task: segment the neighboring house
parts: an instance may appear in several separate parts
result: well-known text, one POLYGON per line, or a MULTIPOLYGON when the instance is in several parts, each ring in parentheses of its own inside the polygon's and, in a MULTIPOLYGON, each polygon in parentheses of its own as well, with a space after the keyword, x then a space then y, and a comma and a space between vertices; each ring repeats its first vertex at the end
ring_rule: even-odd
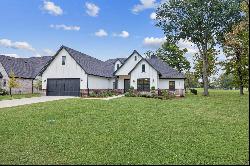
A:
POLYGON ((0 87, 9 91, 8 82, 11 71, 13 72, 18 81, 20 86, 17 88, 13 88, 12 91, 13 94, 24 93, 34 93, 32 92, 36 90, 33 87, 33 82, 40 78, 39 77, 38 74, 45 65, 52 58, 49 56, 40 57, 22 58, 17 58, 1 55, 0 56, 0 87))
POLYGON ((132 85, 136 91, 149 91, 154 86, 156 90, 166 89, 173 92, 177 95, 184 95, 184 74, 180 73, 159 59, 155 56, 153 56, 149 59, 143 58, 135 49, 133 52, 128 58, 119 58, 102 61, 77 51, 65 46, 62 46, 48 64, 41 70, 42 80, 42 88, 47 95, 69 95, 74 96, 87 95, 94 91, 104 91, 110 89, 114 89, 119 92, 122 93, 126 92, 132 85))

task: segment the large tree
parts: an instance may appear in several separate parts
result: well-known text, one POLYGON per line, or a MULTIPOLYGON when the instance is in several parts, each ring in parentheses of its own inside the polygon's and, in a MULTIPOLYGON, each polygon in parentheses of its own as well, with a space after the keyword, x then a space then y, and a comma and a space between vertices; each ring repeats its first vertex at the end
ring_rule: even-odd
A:
POLYGON ((165 42, 162 46, 162 47, 157 50, 156 53, 157 56, 169 65, 175 69, 180 72, 187 71, 191 68, 190 63, 186 58, 185 56, 184 56, 187 51, 187 49, 180 49, 175 43, 165 42))
POLYGON ((242 10, 244 13, 245 19, 240 22, 233 27, 232 31, 226 34, 225 35, 225 40, 223 44, 224 50, 226 54, 227 59, 224 63, 225 68, 227 73, 232 73, 234 77, 234 82, 237 87, 239 87, 240 91, 240 95, 244 95, 243 89, 248 86, 249 75, 248 70, 249 72, 249 9, 248 2, 245 1, 241 3, 242 10))
MULTIPOLYGON (((217 50, 210 48, 212 49, 208 50, 207 55, 207 76, 209 77, 217 73, 218 69, 217 69, 216 65, 218 65, 217 60, 219 58, 215 56, 218 55, 219 52, 217 50)), ((198 54, 200 53, 196 53, 194 56, 194 65, 195 75, 198 79, 202 79, 202 84, 204 84, 203 81, 203 61, 200 55, 198 54)))
POLYGON ((199 54, 202 60, 202 71, 204 87, 204 95, 208 96, 208 50, 215 47, 215 45, 223 40, 223 34, 229 31, 234 23, 241 19, 242 17, 239 4, 240 0, 184 0, 169 0, 160 6, 157 10, 157 19, 158 21, 157 26, 161 27, 166 35, 167 39, 171 40, 175 42, 179 41, 180 39, 187 40, 195 44, 199 50, 199 54))

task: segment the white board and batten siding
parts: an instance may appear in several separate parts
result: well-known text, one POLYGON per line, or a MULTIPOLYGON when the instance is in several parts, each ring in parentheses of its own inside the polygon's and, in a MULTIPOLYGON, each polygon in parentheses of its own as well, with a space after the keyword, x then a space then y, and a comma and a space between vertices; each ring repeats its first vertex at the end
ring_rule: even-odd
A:
POLYGON ((80 78, 80 89, 87 89, 87 79, 88 81, 88 88, 91 89, 111 89, 113 88, 113 84, 112 80, 108 78, 90 75, 86 74, 86 73, 80 66, 69 54, 65 49, 62 49, 51 63, 43 73, 42 76, 42 89, 47 89, 47 79, 60 78, 80 78), (62 65, 62 56, 66 56, 65 65, 62 65))
POLYGON ((128 75, 128 74, 134 67, 142 58, 141 56, 136 53, 132 54, 129 58, 129 59, 126 60, 125 64, 123 64, 120 68, 115 74, 117 76, 128 75))
POLYGON ((122 64, 118 59, 115 63, 114 70, 115 72, 118 68, 117 69, 118 66, 116 65, 119 65, 119 69, 122 65, 122 64))
POLYGON ((113 83, 114 79, 102 77, 96 76, 88 75, 88 85, 89 89, 113 89, 113 83))
POLYGON ((87 75, 83 69, 80 66, 69 54, 65 49, 62 49, 51 63, 43 73, 42 76, 42 89, 47 89, 47 79, 60 78, 80 78, 80 89, 87 89, 87 75), (65 65, 62 65, 62 56, 66 56, 66 58, 65 65))
POLYGON ((136 89, 137 89, 137 79, 146 78, 150 79, 150 89, 153 85, 157 90, 158 86, 158 72, 150 65, 145 60, 141 60, 143 61, 139 62, 131 73, 131 77, 130 84, 132 86, 136 89), (142 65, 145 65, 145 72, 142 72, 142 65))
POLYGON ((184 79, 159 79, 159 89, 169 89, 169 81, 175 81, 175 89, 184 89, 184 79))
POLYGON ((8 90, 9 89, 8 86, 7 81, 8 83, 9 77, 7 73, 1 63, 0 61, 0 71, 3 77, 4 78, 0 78, 0 85, 1 83, 0 88, 2 88, 8 90), (3 83, 5 79, 6 81, 6 85, 7 86, 3 87, 3 83))

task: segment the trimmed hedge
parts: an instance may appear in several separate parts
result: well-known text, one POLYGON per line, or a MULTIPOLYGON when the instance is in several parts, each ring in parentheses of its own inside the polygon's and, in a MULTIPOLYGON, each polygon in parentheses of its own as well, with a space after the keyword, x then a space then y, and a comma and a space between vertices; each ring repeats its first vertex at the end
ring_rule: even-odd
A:
POLYGON ((195 89, 190 89, 190 92, 196 95, 197 95, 197 90, 195 89))

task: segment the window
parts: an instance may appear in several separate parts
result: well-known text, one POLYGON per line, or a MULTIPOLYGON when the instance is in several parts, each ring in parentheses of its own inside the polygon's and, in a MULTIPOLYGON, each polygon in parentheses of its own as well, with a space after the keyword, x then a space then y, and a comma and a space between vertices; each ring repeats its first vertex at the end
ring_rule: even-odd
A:
POLYGON ((145 64, 142 64, 142 72, 145 72, 145 64))
POLYGON ((169 91, 175 91, 175 81, 169 81, 169 91))
POLYGON ((6 83, 6 79, 3 79, 3 87, 6 87, 7 81, 6 83))
POLYGON ((120 65, 118 63, 117 65, 117 69, 119 69, 120 65))
POLYGON ((137 61, 137 56, 135 56, 135 61, 137 61))
POLYGON ((66 57, 67 56, 62 56, 62 65, 65 65, 66 57))
POLYGON ((137 90, 140 91, 150 91, 150 79, 148 78, 144 78, 146 79, 137 79, 137 90))
POLYGON ((118 79, 117 77, 113 83, 113 89, 118 89, 118 79))

